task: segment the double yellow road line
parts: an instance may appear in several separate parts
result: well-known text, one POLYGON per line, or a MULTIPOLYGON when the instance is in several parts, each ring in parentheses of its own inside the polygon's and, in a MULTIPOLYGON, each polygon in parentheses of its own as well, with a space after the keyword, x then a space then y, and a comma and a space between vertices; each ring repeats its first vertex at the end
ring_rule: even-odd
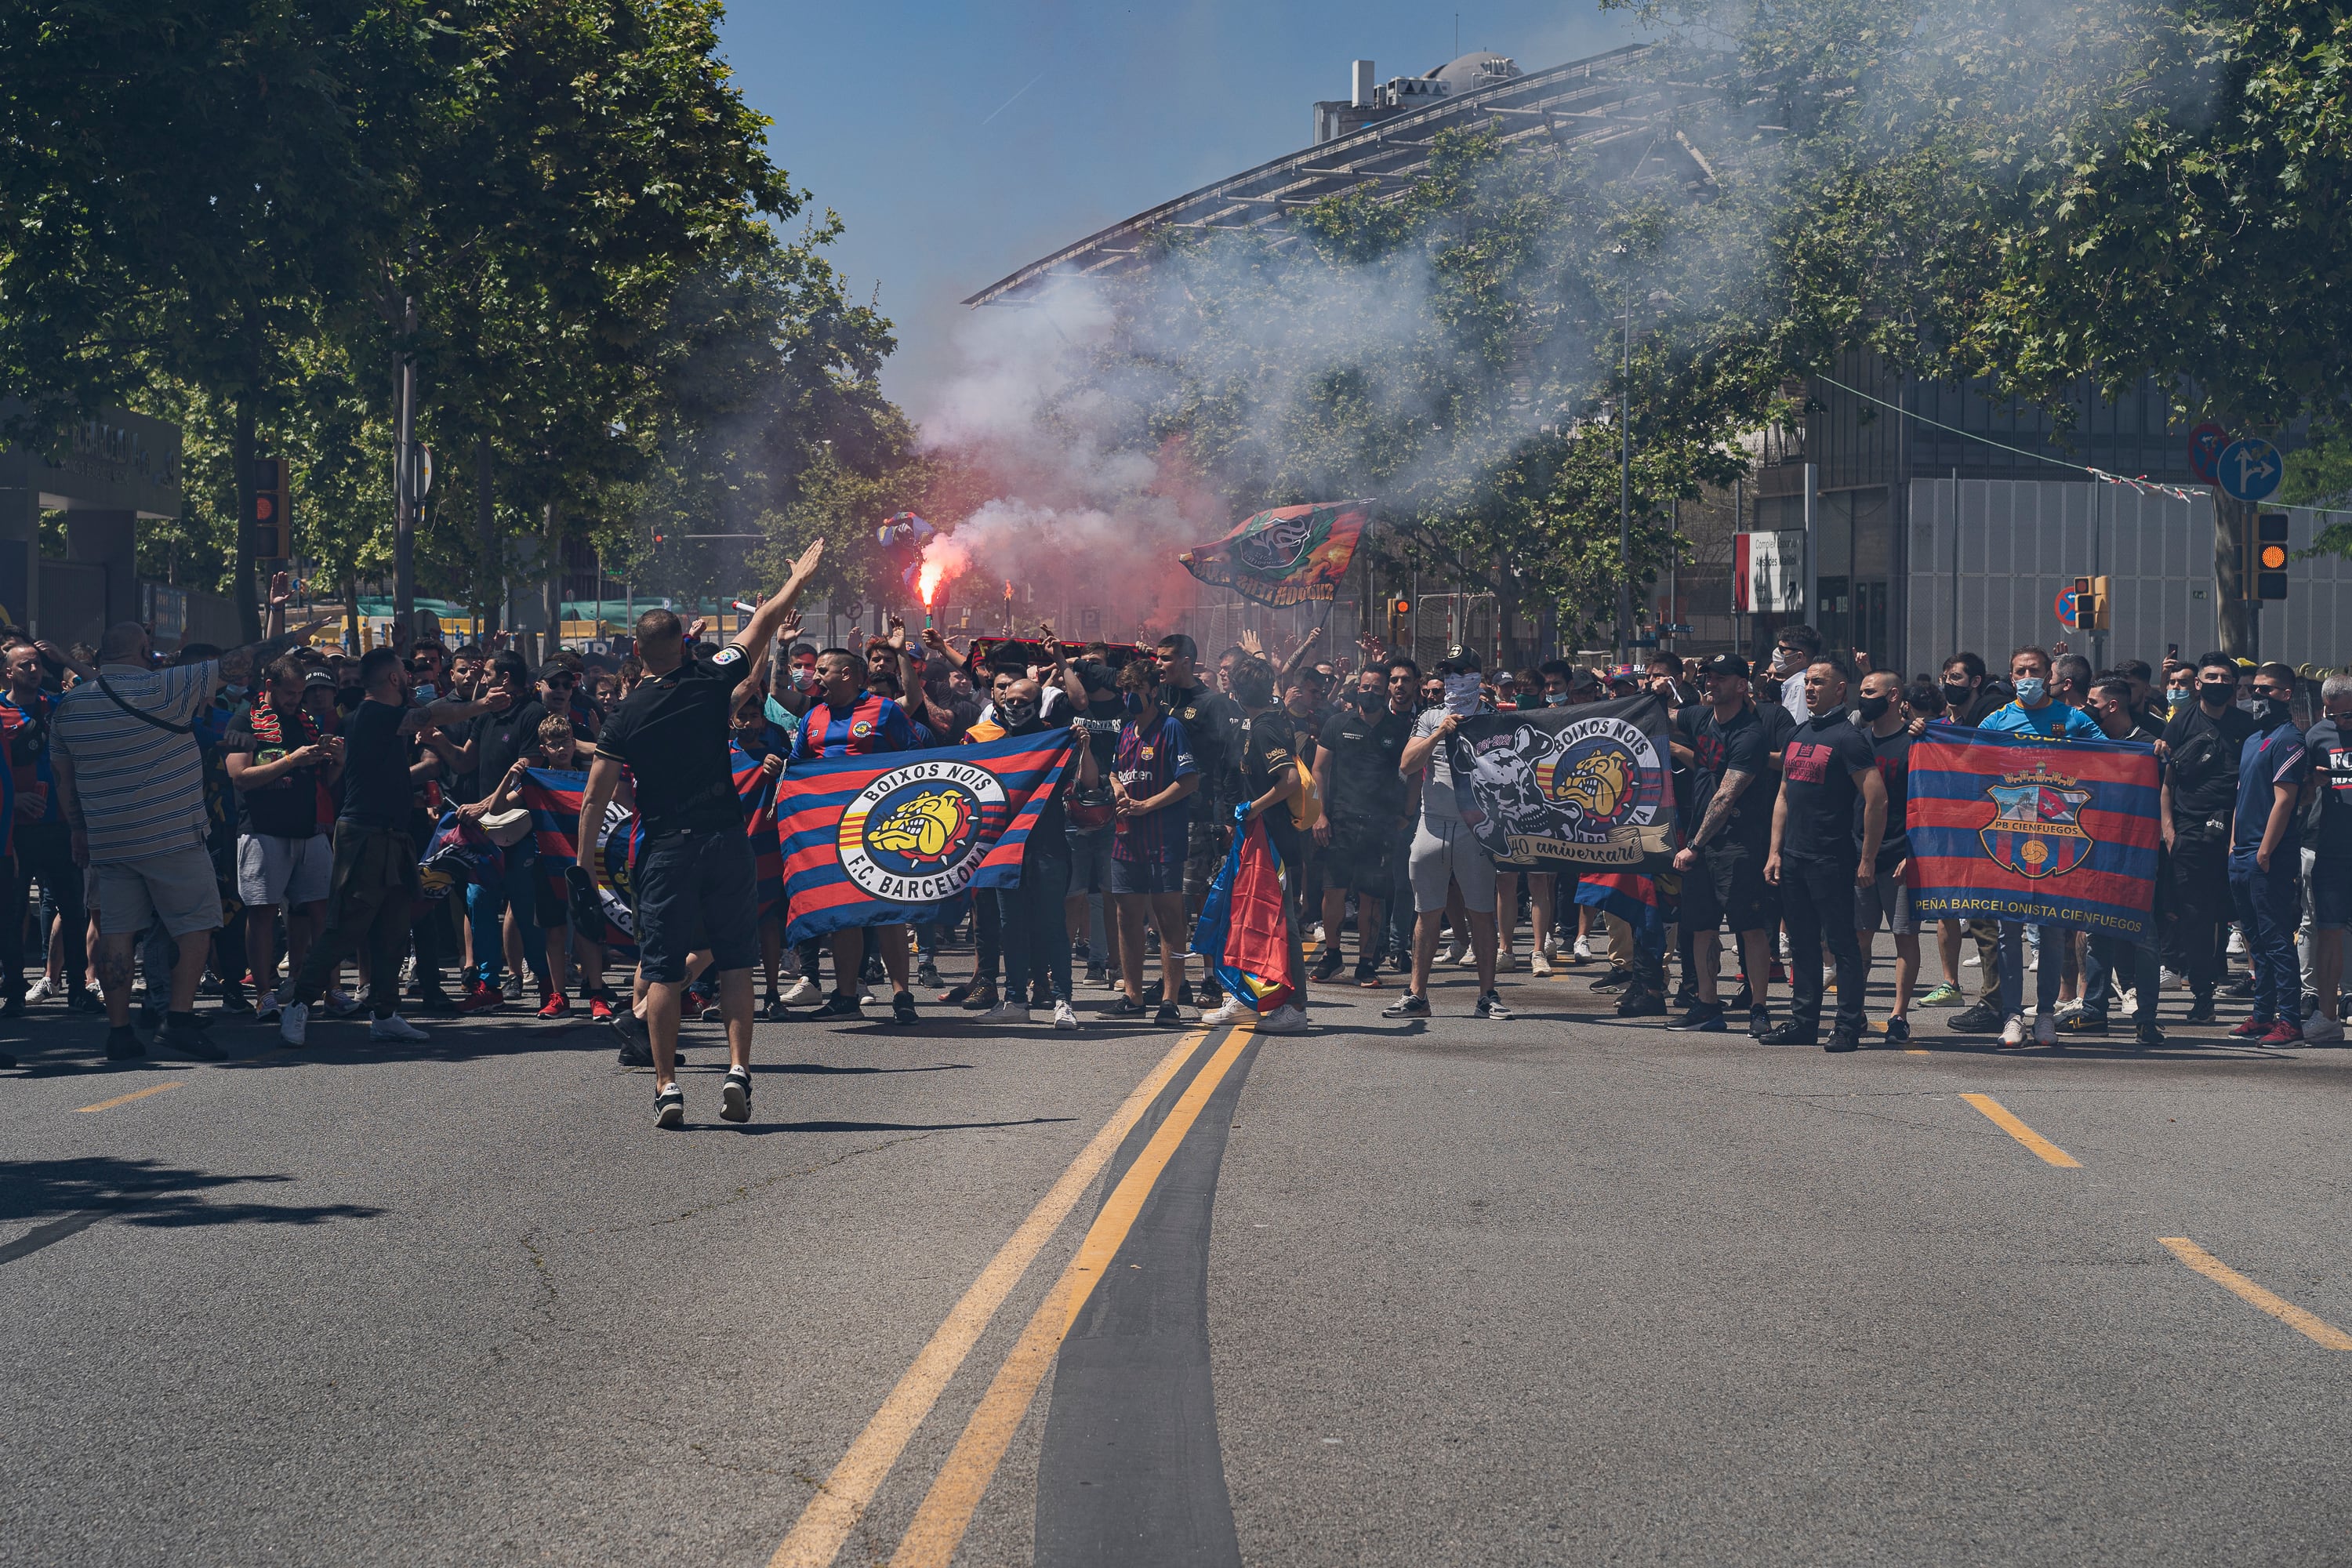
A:
MULTIPOLYGON (((827 1568, 871 1505, 901 1453, 1025 1271, 1143 1115, 1209 1037, 1204 1028, 1188 1034, 1155 1066, 1063 1173, 965 1292, 832 1471, 772 1557, 769 1568, 827 1568)), ((931 1568, 950 1561, 1064 1338, 1133 1225, 1159 1176, 1250 1041, 1249 1026, 1235 1028, 1197 1073, 1128 1171, 1000 1369, 926 1496, 891 1561, 892 1568, 931 1568)))

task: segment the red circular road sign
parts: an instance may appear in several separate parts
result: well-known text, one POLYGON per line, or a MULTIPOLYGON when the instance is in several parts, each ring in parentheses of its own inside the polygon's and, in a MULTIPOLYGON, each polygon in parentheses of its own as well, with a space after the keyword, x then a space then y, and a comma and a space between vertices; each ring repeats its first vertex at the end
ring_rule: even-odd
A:
POLYGON ((2198 482, 2210 485, 2217 482, 2217 465, 2220 455, 2230 444, 2231 438, 2223 426, 2210 421, 2197 426, 2189 436, 2189 455, 2192 473, 2198 482))
POLYGON ((2060 592, 2054 600, 2053 608, 2056 617, 2063 627, 2070 631, 2078 629, 2078 616, 2075 591, 2070 587, 2060 592))

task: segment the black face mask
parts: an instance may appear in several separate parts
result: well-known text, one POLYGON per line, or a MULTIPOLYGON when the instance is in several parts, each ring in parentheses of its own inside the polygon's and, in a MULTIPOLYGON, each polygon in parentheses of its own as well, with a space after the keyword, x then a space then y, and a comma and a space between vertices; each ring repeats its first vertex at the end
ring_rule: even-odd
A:
POLYGON ((1885 716, 1891 705, 1891 699, 1884 695, 1862 697, 1858 701, 1856 710, 1864 723, 1874 723, 1885 716))
POLYGON ((2291 701, 2257 692, 2254 699, 2257 721, 2266 728, 2274 728, 2291 721, 2291 701))
POLYGON ((1945 682, 1941 688, 1948 703, 1955 708, 1964 708, 1971 702, 1975 694, 1972 687, 1965 683, 1945 682))
POLYGON ((2233 699, 2234 682, 2200 682, 2198 689, 2199 700, 2203 706, 2217 712, 2225 710, 2233 699))
POLYGON ((1020 731, 1037 718, 1036 706, 1032 702, 1017 700, 1008 700, 1000 705, 1000 710, 1008 731, 1020 731))

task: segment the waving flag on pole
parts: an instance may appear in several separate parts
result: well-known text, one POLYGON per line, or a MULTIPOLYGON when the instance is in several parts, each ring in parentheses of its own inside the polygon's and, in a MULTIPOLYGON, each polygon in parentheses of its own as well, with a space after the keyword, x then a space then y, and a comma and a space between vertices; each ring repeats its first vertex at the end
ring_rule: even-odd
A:
POLYGON ((2130 742, 2068 741, 1937 725, 1914 742, 1910 754, 1908 820, 1915 910, 1923 916, 1991 919, 2067 925, 2150 942, 2160 826, 2158 763, 2150 746, 2130 742))
POLYGON ((1288 506, 1252 515, 1220 540, 1181 553, 1177 558, 1200 582, 1229 588, 1255 603, 1280 607, 1308 601, 1332 601, 1370 519, 1372 500, 1288 506))
POLYGON ((778 783, 774 807, 788 906, 787 942, 797 942, 846 927, 927 922, 967 888, 1018 886, 1027 836, 1059 784, 1071 752, 1071 731, 1050 728, 1033 734, 946 749, 879 753, 791 763, 778 783))
MULTIPOLYGON (((1297 999, 1299 979, 1291 966, 1281 881, 1282 864, 1267 837, 1263 818, 1253 818, 1235 835, 1225 863, 1205 896, 1190 951, 1203 957, 1226 994, 1244 998, 1263 1016, 1297 999)), ((1245 815, 1246 807, 1236 809, 1236 817, 1245 815)))

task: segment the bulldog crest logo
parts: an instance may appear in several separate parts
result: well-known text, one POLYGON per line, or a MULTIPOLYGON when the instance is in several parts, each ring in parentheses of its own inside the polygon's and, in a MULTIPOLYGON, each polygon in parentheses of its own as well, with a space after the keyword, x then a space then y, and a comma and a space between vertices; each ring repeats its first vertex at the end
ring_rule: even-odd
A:
POLYGON ((837 837, 841 867, 853 883, 873 897, 908 902, 931 902, 953 896, 970 884, 984 855, 983 825, 992 811, 1000 825, 1010 807, 1002 782, 983 769, 958 763, 924 762, 896 768, 873 780, 842 813, 837 837))
POLYGON ((2082 864, 2095 843, 2078 819, 2081 810, 2092 798, 2092 791, 2076 787, 2076 779, 2051 773, 2039 765, 2032 773, 2004 775, 2000 784, 1988 786, 1985 793, 1995 805, 1996 816, 1978 832, 1988 856, 1998 865, 2033 879, 2063 875, 2082 864))

